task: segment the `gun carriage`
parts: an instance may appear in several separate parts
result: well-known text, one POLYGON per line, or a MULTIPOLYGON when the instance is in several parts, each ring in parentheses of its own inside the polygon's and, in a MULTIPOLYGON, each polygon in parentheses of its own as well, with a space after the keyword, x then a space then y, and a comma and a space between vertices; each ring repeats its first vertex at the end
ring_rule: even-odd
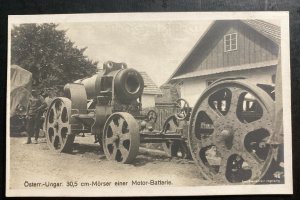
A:
POLYGON ((103 148, 105 154, 108 159, 123 163, 130 163, 136 156, 139 149, 140 143, 163 143, 170 141, 182 140, 181 135, 171 132, 166 134, 161 131, 154 131, 153 126, 157 119, 157 115, 152 109, 145 115, 141 114, 142 107, 141 102, 142 94, 144 87, 144 82, 140 73, 133 69, 127 67, 125 63, 115 63, 110 61, 103 64, 103 70, 90 78, 82 79, 66 85, 64 89, 65 97, 60 97, 53 100, 48 110, 45 123, 45 129, 48 145, 53 149, 60 152, 68 152, 72 151, 72 146, 75 136, 81 133, 86 133, 90 132, 95 135, 96 140, 100 143, 103 148))

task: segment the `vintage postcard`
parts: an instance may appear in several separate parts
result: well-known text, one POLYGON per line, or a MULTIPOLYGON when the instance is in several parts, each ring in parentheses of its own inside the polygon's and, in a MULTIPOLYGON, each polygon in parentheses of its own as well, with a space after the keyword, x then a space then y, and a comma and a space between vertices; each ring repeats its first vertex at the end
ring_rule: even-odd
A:
POLYGON ((171 13, 127 13, 8 16, 7 133, 6 196, 173 196, 267 194, 292 194, 292 159, 291 104, 289 49, 289 12, 284 12, 177 12, 171 13))

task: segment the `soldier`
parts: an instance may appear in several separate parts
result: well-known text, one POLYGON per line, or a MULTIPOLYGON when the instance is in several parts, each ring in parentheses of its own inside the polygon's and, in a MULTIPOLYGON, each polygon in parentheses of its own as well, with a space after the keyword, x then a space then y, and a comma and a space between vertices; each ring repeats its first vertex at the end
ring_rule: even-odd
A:
POLYGON ((40 126, 40 122, 41 114, 42 116, 44 110, 47 106, 42 96, 38 94, 37 90, 32 90, 32 96, 29 100, 29 103, 27 109, 26 117, 27 121, 27 126, 26 126, 28 138, 26 144, 30 144, 31 142, 31 137, 33 136, 35 137, 34 144, 37 144, 39 135, 40 126))

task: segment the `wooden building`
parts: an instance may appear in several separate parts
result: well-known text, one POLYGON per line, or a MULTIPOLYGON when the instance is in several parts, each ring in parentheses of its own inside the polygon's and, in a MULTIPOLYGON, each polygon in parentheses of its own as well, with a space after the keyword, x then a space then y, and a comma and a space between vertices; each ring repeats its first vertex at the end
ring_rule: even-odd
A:
POLYGON ((141 76, 142 75, 144 82, 144 90, 142 96, 142 106, 145 110, 145 108, 150 108, 155 107, 155 99, 157 95, 162 95, 162 92, 154 82, 149 76, 146 72, 140 72, 141 76))
POLYGON ((198 41, 171 76, 167 82, 168 83, 180 86, 181 97, 185 99, 193 106, 206 87, 214 81, 221 78, 230 77, 245 77, 249 79, 249 82, 256 83, 263 83, 272 84, 275 80, 276 67, 278 63, 278 51, 280 43, 280 27, 261 20, 219 20, 213 22, 207 30, 198 41))

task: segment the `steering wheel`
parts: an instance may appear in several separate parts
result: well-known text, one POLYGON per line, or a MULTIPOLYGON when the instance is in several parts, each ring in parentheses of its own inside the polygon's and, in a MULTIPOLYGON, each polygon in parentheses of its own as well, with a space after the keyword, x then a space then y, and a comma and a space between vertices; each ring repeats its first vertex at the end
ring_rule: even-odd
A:
POLYGON ((190 110, 190 108, 188 102, 184 99, 180 98, 175 101, 175 103, 177 108, 179 108, 179 110, 175 115, 175 117, 179 120, 183 120, 187 118, 189 114, 190 110))
POLYGON ((149 110, 151 111, 148 111, 147 115, 147 119, 148 121, 152 121, 154 124, 157 120, 157 113, 153 110, 149 110))

